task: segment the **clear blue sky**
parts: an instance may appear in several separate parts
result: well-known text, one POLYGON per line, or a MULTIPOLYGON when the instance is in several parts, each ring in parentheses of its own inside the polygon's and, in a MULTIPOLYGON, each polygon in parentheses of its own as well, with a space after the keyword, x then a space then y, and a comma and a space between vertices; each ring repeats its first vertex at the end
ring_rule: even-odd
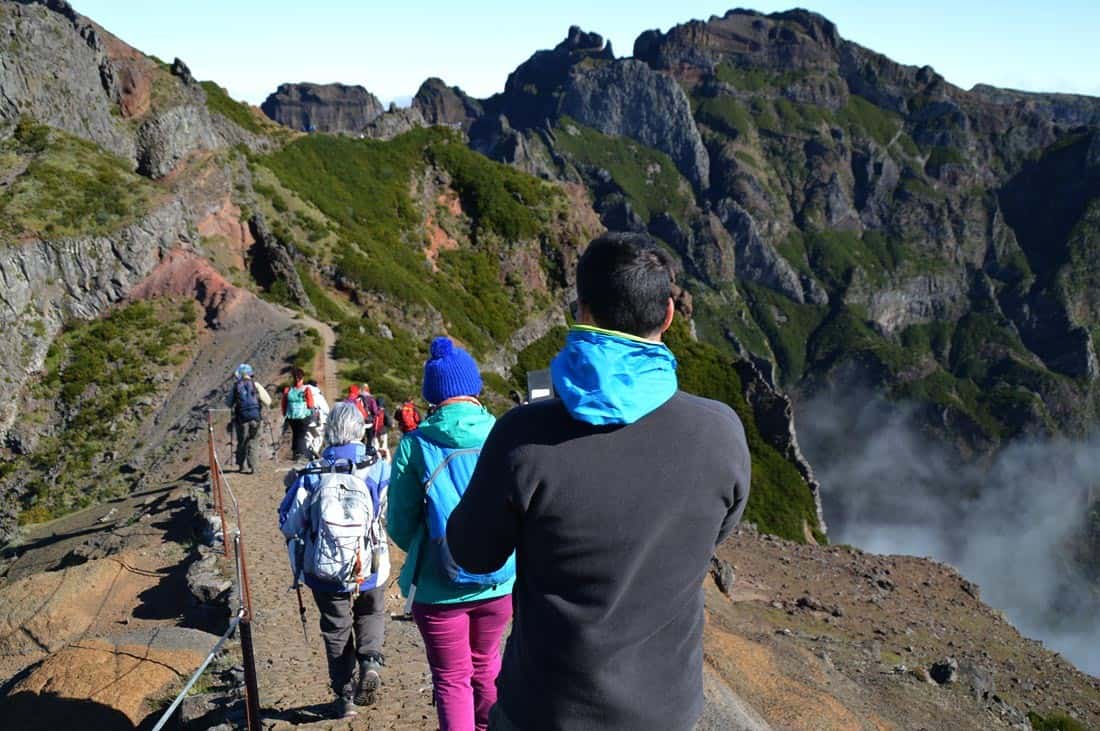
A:
MULTIPOLYGON (((648 28, 666 30, 677 23, 721 13, 738 3, 656 0, 562 0, 535 4, 498 0, 467 2, 424 1, 280 0, 71 0, 75 8, 138 48, 167 60, 180 56, 199 78, 217 80, 236 97, 257 104, 282 81, 344 82, 364 85, 385 101, 410 97, 426 77, 438 76, 480 98, 502 89, 508 73, 538 49, 555 46, 573 23, 611 39, 618 56, 630 55, 636 35, 648 28)), ((1100 25, 1100 0, 972 0, 868 3, 855 0, 808 0, 803 4, 833 20, 845 37, 908 64, 931 65, 953 83, 966 88, 980 82, 1028 90, 1074 92, 1100 96, 1100 45, 1095 38, 1100 25)), ((764 1, 745 4, 766 13, 788 8, 793 4, 764 1)))

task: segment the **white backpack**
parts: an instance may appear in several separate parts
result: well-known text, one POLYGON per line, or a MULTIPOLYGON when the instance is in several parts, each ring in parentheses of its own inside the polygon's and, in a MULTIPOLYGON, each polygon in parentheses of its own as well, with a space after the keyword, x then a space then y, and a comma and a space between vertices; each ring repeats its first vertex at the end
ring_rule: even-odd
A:
POLYGON ((319 476, 319 483, 310 496, 308 507, 312 525, 316 531, 311 554, 306 556, 305 571, 320 580, 344 584, 349 591, 356 591, 360 583, 371 574, 378 573, 377 585, 382 586, 389 575, 388 542, 378 519, 385 511, 384 504, 380 506, 379 515, 374 514, 372 498, 365 481, 356 474, 352 465, 327 467, 319 476))

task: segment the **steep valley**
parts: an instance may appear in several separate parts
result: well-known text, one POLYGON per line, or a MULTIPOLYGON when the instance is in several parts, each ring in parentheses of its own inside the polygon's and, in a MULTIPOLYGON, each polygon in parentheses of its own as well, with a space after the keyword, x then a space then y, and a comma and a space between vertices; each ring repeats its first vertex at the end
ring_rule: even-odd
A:
MULTIPOLYGON (((569 324, 575 262, 588 241, 605 230, 647 231, 666 245, 684 269, 668 343, 677 357, 681 388, 729 403, 744 421, 754 464, 744 528, 719 548, 705 588, 707 707, 700 729, 1100 728, 1100 473, 1094 464, 1100 322, 1093 265, 1100 236, 1100 99, 951 86, 930 67, 907 67, 843 39, 830 21, 803 10, 767 15, 742 10, 639 36, 630 58, 617 57, 600 35, 573 28, 557 48, 535 52, 491 99, 476 99, 436 78, 426 80, 408 108, 386 109, 363 87, 284 83, 260 109, 235 101, 217 84, 136 50, 60 0, 0 0, 0 322, 9 344, 0 354, 0 544, 0 714, 26 728, 58 728, 83 716, 106 728, 148 727, 226 625, 233 571, 220 556, 208 487, 206 409, 219 407, 235 365, 247 361, 275 389, 293 364, 316 376, 332 401, 349 383, 367 380, 392 405, 416 393, 430 335, 447 333, 478 357, 491 410, 509 409, 508 393, 554 357, 569 324), (953 662, 952 682, 932 679, 953 662)), ((303 644, 273 517, 285 461, 274 457, 255 477, 231 479, 248 508, 244 521, 257 546, 257 617, 265 722, 318 728, 323 689, 295 674, 320 675, 322 658, 303 644)), ((355 728, 430 728, 420 638, 393 621, 393 671, 383 704, 360 717, 355 728)), ((190 729, 242 721, 236 644, 188 705, 190 729)))

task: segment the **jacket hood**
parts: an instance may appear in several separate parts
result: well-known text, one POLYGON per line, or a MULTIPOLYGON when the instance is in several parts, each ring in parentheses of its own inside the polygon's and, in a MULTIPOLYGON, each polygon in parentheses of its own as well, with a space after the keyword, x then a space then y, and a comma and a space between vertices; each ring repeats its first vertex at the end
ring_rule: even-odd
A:
POLYGON ((676 359, 667 346, 620 333, 578 324, 570 330, 564 347, 551 363, 551 374, 556 393, 574 419, 595 425, 630 424, 649 414, 670 399, 677 392, 676 359))
POLYGON ((481 447, 495 423, 495 417, 483 406, 470 402, 459 401, 442 407, 426 418, 419 425, 418 430, 424 437, 442 446, 453 448, 466 448, 481 447))

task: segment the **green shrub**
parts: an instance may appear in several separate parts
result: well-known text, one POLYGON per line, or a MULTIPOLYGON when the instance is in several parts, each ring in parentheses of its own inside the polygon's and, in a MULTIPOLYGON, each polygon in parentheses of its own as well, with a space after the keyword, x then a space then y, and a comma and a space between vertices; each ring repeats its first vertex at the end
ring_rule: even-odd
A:
POLYGON ((100 459, 116 445, 126 445, 138 424, 123 417, 139 398, 156 393, 155 371, 181 364, 193 341, 195 311, 189 300, 173 307, 169 301, 138 302, 111 311, 103 319, 76 323, 66 328, 50 347, 42 379, 34 386, 36 398, 55 399, 63 416, 60 430, 39 442, 32 454, 16 461, 13 470, 24 470, 27 493, 22 497, 20 523, 40 522, 122 493, 128 486, 100 459))
POLYGON ((768 89, 782 89, 808 77, 808 72, 801 70, 790 70, 779 72, 738 67, 728 62, 721 62, 715 70, 715 76, 720 81, 731 85, 741 91, 753 92, 768 89))
POLYGON ((342 321, 347 313, 313 278, 310 271, 304 266, 299 264, 296 268, 307 295, 313 305, 319 319, 330 323, 342 321))
POLYGON ((843 291, 847 286, 853 270, 859 267, 873 282, 879 277, 883 269, 893 262, 883 260, 885 248, 877 234, 870 234, 872 246, 868 246, 867 242, 853 231, 827 230, 825 231, 812 231, 805 234, 804 243, 812 269, 831 292, 843 291))
POLYGON ((806 370, 806 347, 812 334, 824 319, 827 310, 822 306, 800 304, 763 286, 747 284, 745 288, 754 318, 767 337, 777 360, 784 382, 792 383, 797 381, 806 370))
POLYGON ((726 403, 736 411, 744 425, 752 461, 751 491, 744 519, 756 524, 761 531, 799 542, 805 542, 804 525, 808 525, 820 540, 824 539, 817 527, 816 510, 811 491, 795 466, 762 438, 751 408, 742 393, 742 383, 733 360, 710 345, 691 340, 686 325, 679 319, 666 335, 665 342, 675 353, 678 363, 677 373, 682 390, 726 403))
POLYGON ((203 81, 199 83, 206 94, 206 103, 209 110, 222 116, 245 130, 260 135, 264 131, 252 109, 245 103, 236 101, 229 96, 228 92, 213 81, 203 81))
POLYGON ((473 217, 478 228, 490 230, 507 239, 513 240, 533 238, 542 228, 543 221, 536 215, 538 207, 546 205, 557 192, 544 182, 520 172, 514 168, 488 159, 457 141, 449 141, 429 146, 428 151, 429 158, 450 173, 466 212, 473 217))
POLYGON ((39 124, 32 118, 28 116, 21 116, 13 132, 13 137, 19 144, 22 151, 33 153, 43 152, 48 146, 50 138, 50 129, 47 125, 39 124))
POLYGON ((654 215, 664 212, 682 222, 688 210, 694 206, 689 186, 679 173, 673 161, 665 154, 625 138, 608 136, 578 123, 567 117, 562 117, 555 128, 557 147, 582 165, 606 169, 642 219, 648 222, 654 215))
POLYGON ((273 171, 283 186, 312 204, 338 227, 334 261, 340 273, 364 290, 385 294, 394 300, 412 305, 429 305, 442 315, 448 329, 479 354, 487 351, 522 323, 522 291, 505 286, 499 265, 507 247, 499 239, 529 238, 548 229, 549 210, 560 205, 560 195, 546 184, 462 147, 451 131, 437 128, 415 130, 390 141, 359 140, 325 135, 305 136, 260 161, 273 171), (422 217, 410 194, 415 176, 431 163, 448 171, 467 211, 473 219, 477 248, 441 252, 436 260, 440 271, 433 273, 425 256, 422 217))
POLYGON ((0 153, 8 151, 33 155, 23 171, 6 186, 0 189, 0 236, 9 240, 27 235, 49 238, 110 232, 134 220, 145 211, 155 189, 148 180, 131 172, 128 163, 91 143, 58 130, 21 120, 13 140, 0 143, 0 153))
MULTIPOLYGON (((883 110, 868 100, 856 94, 851 94, 845 106, 838 111, 837 120, 852 130, 861 130, 881 145, 885 146, 889 144, 901 127, 901 118, 896 114, 883 110)), ((910 143, 913 141, 906 137, 910 143)), ((905 149, 904 140, 902 144, 905 149)))
POLYGON ((1027 714, 1028 719, 1034 731, 1088 731, 1084 725, 1072 718, 1062 713, 1056 713, 1045 717, 1036 712, 1032 711, 1027 714))
POLYGON ((527 380, 527 374, 532 371, 537 371, 549 368, 550 363, 564 345, 568 330, 565 326, 557 326, 552 328, 546 334, 517 353, 517 361, 511 372, 513 385, 523 392, 526 388, 527 380))
POLYGON ((393 338, 383 337, 381 328, 369 318, 355 319, 348 318, 336 327, 336 340, 332 356, 352 365, 340 375, 349 382, 371 382, 373 390, 381 389, 382 380, 386 379, 387 386, 382 392, 394 399, 403 399, 410 395, 419 394, 423 363, 427 359, 430 337, 421 337, 391 323, 387 324, 393 338))
POLYGON ((966 163, 961 151, 953 147, 937 146, 931 148, 928 158, 925 165, 925 169, 929 174, 938 175, 941 169, 945 166, 951 164, 961 165, 966 163))
POLYGON ((707 97, 699 101, 695 114, 696 119, 701 123, 713 128, 736 139, 744 137, 749 135, 753 127, 752 117, 746 107, 735 98, 727 96, 707 97))

